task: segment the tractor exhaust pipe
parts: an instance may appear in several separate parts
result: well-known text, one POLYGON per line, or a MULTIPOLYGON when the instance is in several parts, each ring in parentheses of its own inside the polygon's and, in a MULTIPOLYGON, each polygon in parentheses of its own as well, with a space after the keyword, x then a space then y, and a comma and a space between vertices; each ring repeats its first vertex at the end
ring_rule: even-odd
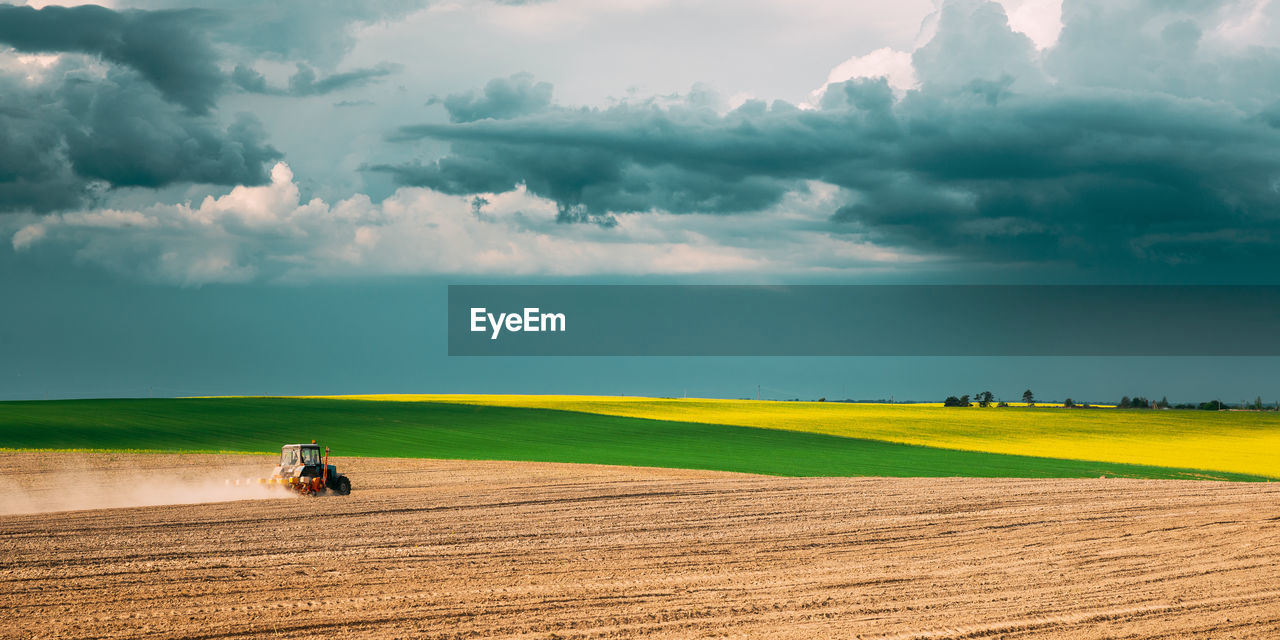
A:
POLYGON ((328 488, 327 477, 329 466, 329 454, 330 450, 327 445, 325 448, 325 454, 323 462, 322 477, 322 487, 326 489, 328 488))

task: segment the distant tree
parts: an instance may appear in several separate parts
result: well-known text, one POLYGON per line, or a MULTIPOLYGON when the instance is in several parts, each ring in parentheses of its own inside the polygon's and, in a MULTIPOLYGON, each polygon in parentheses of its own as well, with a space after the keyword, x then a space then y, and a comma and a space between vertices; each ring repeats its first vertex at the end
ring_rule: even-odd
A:
POLYGON ((948 396, 944 401, 944 407, 953 407, 962 406, 959 398, 955 396, 948 396))
POLYGON ((1131 408, 1140 409, 1145 409, 1150 408, 1150 402, 1145 398, 1140 396, 1136 396, 1131 399, 1130 404, 1131 408))
POLYGON ((1075 405, 1072 399, 1070 398, 1066 398, 1063 403, 1064 408, 1073 408, 1075 405))
POLYGON ((1033 392, 1028 388, 1022 395, 1023 402, 1030 406, 1034 406, 1035 402, 1034 396, 1033 392))
POLYGON ((821 397, 816 401, 819 402, 826 402, 826 398, 825 397, 821 397))
POLYGON ((994 399, 994 394, 990 391, 983 391, 976 395, 976 398, 980 407, 989 407, 992 403, 994 399))
POLYGON ((1009 407, 1008 403, 1002 400, 998 402, 997 407, 1009 407))
POLYGON ((1198 408, 1201 410, 1218 411, 1222 409, 1222 402, 1219 400, 1213 400, 1215 401, 1204 402, 1199 404, 1198 408))
POLYGON ((1170 409, 1170 404, 1168 400, 1167 401, 1167 396, 1164 396, 1157 404, 1158 409, 1170 409))
POLYGON ((1260 411, 1263 409, 1263 403, 1260 396, 1255 399, 1254 408, 1255 410, 1260 411))
POLYGON ((1118 406, 1120 408, 1127 409, 1131 407, 1131 399, 1127 396, 1123 396, 1118 406))

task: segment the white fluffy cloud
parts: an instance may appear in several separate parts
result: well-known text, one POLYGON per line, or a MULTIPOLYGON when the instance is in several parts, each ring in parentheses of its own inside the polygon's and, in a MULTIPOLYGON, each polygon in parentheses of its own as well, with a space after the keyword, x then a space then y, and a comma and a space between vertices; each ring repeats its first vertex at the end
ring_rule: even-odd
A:
POLYGON ((1062 0, 999 0, 1007 12, 1010 26, 1013 30, 1022 33, 1031 39, 1038 49, 1042 50, 1053 46, 1057 41, 1062 29, 1062 0))
POLYGON ((836 83, 858 78, 868 78, 885 77, 895 90, 904 91, 915 87, 917 83, 911 53, 885 47, 871 52, 863 56, 856 56, 835 67, 828 75, 827 84, 836 83))
POLYGON ((427 274, 564 275, 635 274, 790 273, 873 270, 926 259, 868 244, 855 235, 833 238, 816 227, 846 200, 839 188, 816 182, 789 196, 776 209, 745 216, 642 214, 617 216, 615 226, 558 223, 556 203, 527 193, 523 187, 504 193, 453 196, 422 188, 403 188, 377 205, 362 193, 331 204, 317 198, 303 202, 291 169, 281 162, 271 170, 271 183, 256 187, 238 186, 222 197, 207 197, 199 204, 158 205, 141 210, 99 209, 20 218, 10 238, 14 250, 70 249, 78 260, 155 281, 191 286, 262 279, 287 281, 339 276, 427 274))
MULTIPOLYGON (((920 31, 911 50, 883 47, 862 55, 856 55, 835 66, 829 73, 825 85, 812 93, 809 102, 812 106, 819 103, 827 85, 859 78, 886 78, 890 86, 899 94, 918 87, 919 81, 912 61, 913 53, 930 42, 936 34, 937 18, 942 9, 940 0, 933 13, 923 18, 920 31)), ((1028 37, 1039 51, 1055 46, 1062 29, 1062 0, 995 0, 1005 9, 1010 29, 1028 37)), ((1255 22, 1250 22, 1239 27, 1253 29, 1255 22)), ((1250 0, 1265 4, 1271 0, 1250 0)))

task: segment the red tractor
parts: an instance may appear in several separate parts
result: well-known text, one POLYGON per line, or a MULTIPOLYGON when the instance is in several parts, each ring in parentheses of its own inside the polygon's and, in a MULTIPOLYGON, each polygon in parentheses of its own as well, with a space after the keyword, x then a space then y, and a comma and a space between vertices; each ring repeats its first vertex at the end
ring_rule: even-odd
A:
POLYGON ((325 446, 323 458, 319 446, 313 442, 309 444, 287 444, 282 447, 280 463, 266 482, 270 485, 278 485, 305 495, 320 495, 329 490, 338 495, 348 495, 351 490, 351 483, 347 477, 338 473, 336 467, 328 463, 329 449, 325 446))

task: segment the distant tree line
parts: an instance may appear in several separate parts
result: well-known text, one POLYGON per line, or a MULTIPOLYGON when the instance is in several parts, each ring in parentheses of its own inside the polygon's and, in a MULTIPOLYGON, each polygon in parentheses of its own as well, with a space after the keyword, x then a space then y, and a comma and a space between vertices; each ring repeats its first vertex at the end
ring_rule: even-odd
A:
MULTIPOLYGON (((1269 405, 1264 404, 1260 396, 1252 402, 1243 402, 1233 405, 1217 400, 1198 403, 1187 403, 1171 404, 1165 396, 1156 401, 1143 396, 1122 396, 1116 407, 1122 409, 1173 409, 1196 410, 1225 410, 1229 409, 1263 411, 1280 411, 1280 401, 1269 405)), ((1009 407, 1008 403, 1002 400, 997 401, 992 391, 984 391, 973 395, 949 396, 942 403, 947 407, 971 407, 975 405, 982 407, 1009 407)), ((1062 403, 1063 408, 1098 408, 1088 403, 1078 403, 1068 397, 1062 403)), ((1028 388, 1022 395, 1022 401, 1029 407, 1036 407, 1035 395, 1028 388)))
MULTIPOLYGON (((980 407, 989 407, 994 404, 998 407, 1009 407, 1008 403, 1001 400, 997 402, 995 395, 988 390, 972 395, 973 401, 970 395, 954 396, 947 397, 944 401, 944 406, 953 407, 969 407, 973 406, 975 402, 980 407)), ((1035 400, 1033 392, 1029 389, 1022 394, 1023 402, 1030 406, 1035 406, 1035 400)))

